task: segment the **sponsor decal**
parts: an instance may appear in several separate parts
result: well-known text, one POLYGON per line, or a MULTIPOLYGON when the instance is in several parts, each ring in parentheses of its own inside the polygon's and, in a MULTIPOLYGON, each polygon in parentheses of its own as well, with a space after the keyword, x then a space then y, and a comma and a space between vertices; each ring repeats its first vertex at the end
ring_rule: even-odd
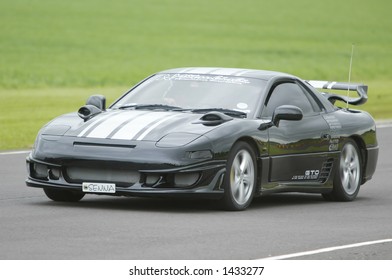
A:
POLYGON ((342 128, 342 126, 340 122, 335 116, 331 116, 327 115, 328 116, 324 116, 325 121, 327 122, 329 126, 332 133, 337 130, 343 129, 342 128))
POLYGON ((317 180, 319 176, 320 172, 320 170, 306 170, 304 175, 296 175, 292 177, 292 180, 317 180))
POLYGON ((250 82, 248 79, 236 77, 219 76, 215 76, 195 74, 162 74, 157 76, 156 75, 155 80, 166 80, 171 81, 169 80, 190 81, 212 82, 220 83, 237 84, 241 85, 244 84, 249 84, 250 82))
POLYGON ((339 138, 332 138, 331 140, 330 138, 329 147, 329 151, 337 151, 339 148, 339 138))

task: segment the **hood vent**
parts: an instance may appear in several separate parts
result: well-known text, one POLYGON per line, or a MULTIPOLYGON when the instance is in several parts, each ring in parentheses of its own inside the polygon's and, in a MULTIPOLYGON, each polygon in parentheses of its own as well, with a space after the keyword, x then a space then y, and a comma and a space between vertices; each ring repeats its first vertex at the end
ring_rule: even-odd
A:
POLYGON ((86 121, 106 110, 106 99, 104 96, 100 95, 93 95, 88 98, 88 99, 85 106, 81 107, 78 111, 78 113, 79 117, 86 121))
POLYGON ((86 106, 82 106, 78 111, 78 116, 84 120, 85 121, 86 121, 98 114, 102 113, 102 110, 92 105, 84 105, 86 106))
POLYGON ((75 141, 74 146, 92 147, 101 147, 118 148, 127 148, 132 149, 136 147, 136 145, 117 144, 105 143, 97 143, 83 142, 79 142, 75 141))
POLYGON ((196 124, 202 124, 206 126, 216 126, 232 120, 233 120, 233 118, 223 113, 219 112, 212 111, 204 115, 196 122, 193 123, 196 124))

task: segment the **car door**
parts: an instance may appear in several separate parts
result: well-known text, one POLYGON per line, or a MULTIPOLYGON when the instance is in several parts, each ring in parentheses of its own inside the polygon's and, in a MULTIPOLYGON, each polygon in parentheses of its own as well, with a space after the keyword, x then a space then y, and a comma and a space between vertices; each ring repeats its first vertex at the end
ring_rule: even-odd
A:
POLYGON ((299 121, 289 121, 281 120, 278 127, 274 126, 268 130, 269 138, 269 147, 270 165, 269 182, 282 182, 295 184, 307 182, 308 183, 315 183, 323 181, 322 174, 328 163, 327 153, 330 142, 329 135, 329 127, 322 116, 324 112, 323 107, 313 96, 312 92, 308 91, 302 83, 294 79, 277 82, 272 86, 263 111, 263 116, 271 118, 276 107, 283 105, 293 105, 299 107, 303 112, 303 118, 299 121))

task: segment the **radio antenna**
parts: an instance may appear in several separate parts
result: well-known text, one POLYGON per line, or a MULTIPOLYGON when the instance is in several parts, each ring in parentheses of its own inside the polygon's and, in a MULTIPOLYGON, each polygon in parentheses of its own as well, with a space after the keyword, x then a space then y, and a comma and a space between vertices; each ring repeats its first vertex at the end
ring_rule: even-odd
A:
POLYGON ((349 105, 348 100, 349 100, 350 88, 351 79, 352 65, 354 50, 354 44, 352 44, 351 56, 350 59, 349 72, 348 83, 349 83, 347 91, 347 98, 346 107, 348 110, 349 105))

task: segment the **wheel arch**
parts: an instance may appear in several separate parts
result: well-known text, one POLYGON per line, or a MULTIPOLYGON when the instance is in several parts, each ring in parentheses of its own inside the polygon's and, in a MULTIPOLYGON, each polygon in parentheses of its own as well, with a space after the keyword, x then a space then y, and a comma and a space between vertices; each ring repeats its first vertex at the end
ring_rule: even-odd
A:
POLYGON ((256 142, 252 137, 243 136, 245 137, 242 137, 238 139, 237 140, 233 145, 233 147, 236 143, 241 142, 245 142, 249 144, 254 150, 256 153, 256 157, 259 157, 260 153, 256 142))
POLYGON ((262 161, 260 160, 260 156, 261 154, 256 141, 251 137, 250 137, 245 136, 238 139, 233 143, 233 147, 236 143, 241 142, 245 142, 251 146, 255 153, 256 161, 257 178, 256 183, 255 194, 258 195, 260 191, 261 187, 262 179, 262 161))
POLYGON ((365 183, 365 172, 367 164, 367 156, 366 145, 363 139, 358 135, 352 135, 349 139, 353 140, 356 144, 360 152, 361 168, 362 169, 361 176, 362 176, 361 180, 361 184, 365 183))

